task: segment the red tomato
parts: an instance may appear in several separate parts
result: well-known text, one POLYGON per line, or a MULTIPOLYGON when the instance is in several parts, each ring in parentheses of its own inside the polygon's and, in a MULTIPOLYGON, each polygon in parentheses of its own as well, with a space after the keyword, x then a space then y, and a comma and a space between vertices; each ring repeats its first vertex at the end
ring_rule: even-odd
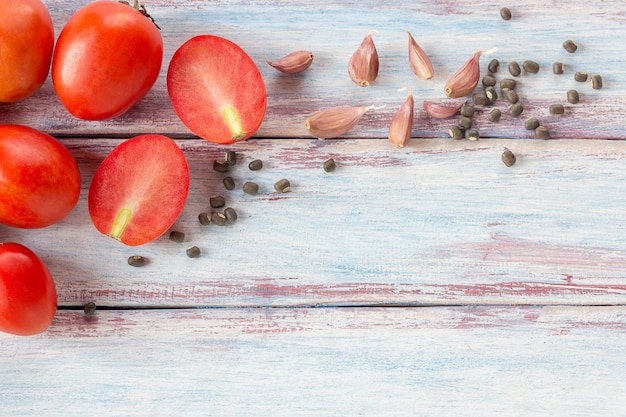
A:
POLYGON ((174 109, 181 120, 192 132, 208 141, 225 144, 247 139, 260 128, 266 109, 266 90, 260 71, 253 61, 242 48, 227 39, 209 35, 201 35, 193 38, 184 43, 175 53, 170 62, 167 75, 167 88, 174 109))
POLYGON ((62 144, 52 137, 29 127, 17 125, 0 125, 0 223, 15 227, 26 228, 37 228, 49 226, 65 218, 78 201, 81 187, 81 179, 78 166, 72 154, 62 144))
POLYGON ((163 52, 163 42, 159 31, 154 23, 140 11, 131 6, 115 1, 96 1, 83 7, 72 16, 60 33, 54 53, 52 64, 52 79, 55 90, 60 100, 70 113, 79 118, 89 120, 102 120, 115 117, 124 113, 145 96, 157 79, 161 67, 163 52))
POLYGON ((57 294, 53 279, 48 269, 36 254, 29 249, 17 243, 0 243, 0 331, 22 336, 27 336, 40 333, 47 329, 56 313, 57 303, 57 294))
POLYGON ((145 244, 156 239, 171 227, 182 211, 187 198, 190 182, 190 176, 187 162, 183 153, 172 139, 164 136, 151 134, 138 136, 121 143, 105 158, 96 171, 89 189, 88 200, 89 213, 97 230, 130 246, 145 244))
POLYGON ((46 7, 40 0, 0 0, 0 102, 14 102, 25 98, 31 95, 40 88, 48 76, 54 43, 53 23, 46 7))

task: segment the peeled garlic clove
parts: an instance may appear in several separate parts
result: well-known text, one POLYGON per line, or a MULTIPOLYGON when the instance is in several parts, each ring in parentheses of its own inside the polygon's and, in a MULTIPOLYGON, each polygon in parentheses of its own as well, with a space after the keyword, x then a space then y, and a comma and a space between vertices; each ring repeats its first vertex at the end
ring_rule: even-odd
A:
POLYGON ((269 65, 281 72, 287 74, 292 74, 299 73, 309 68, 313 61, 313 54, 309 51, 300 50, 302 51, 295 51, 275 61, 265 60, 269 65))
POLYGON ((377 76, 379 68, 379 60, 377 51, 373 41, 374 30, 371 30, 365 37, 360 45, 350 58, 348 69, 349 75, 353 82, 362 87, 366 87, 374 82, 377 76))
POLYGON ((372 105, 370 106, 362 106, 356 107, 344 106, 334 107, 319 111, 313 114, 306 119, 304 125, 311 135, 320 139, 327 139, 337 137, 349 131, 361 118, 367 111, 376 108, 372 105))
POLYGON ((414 110, 414 100, 411 92, 409 89, 408 95, 405 101, 393 117, 389 129, 388 138, 391 144, 398 148, 406 146, 410 138, 413 124, 414 110))
POLYGON ((412 70, 420 79, 427 80, 434 76, 434 72, 432 64, 429 58, 423 50, 417 43, 409 31, 407 31, 409 39, 408 53, 410 66, 412 70))
POLYGON ((479 59, 483 52, 484 51, 477 51, 464 64, 449 80, 445 86, 444 91, 447 96, 453 98, 457 98, 466 96, 474 90, 479 81, 480 75, 479 59))
POLYGON ((438 104, 428 101, 424 101, 423 104, 424 109, 429 116, 440 119, 445 119, 454 116, 459 111, 463 104, 463 103, 456 105, 450 106, 446 106, 438 104))

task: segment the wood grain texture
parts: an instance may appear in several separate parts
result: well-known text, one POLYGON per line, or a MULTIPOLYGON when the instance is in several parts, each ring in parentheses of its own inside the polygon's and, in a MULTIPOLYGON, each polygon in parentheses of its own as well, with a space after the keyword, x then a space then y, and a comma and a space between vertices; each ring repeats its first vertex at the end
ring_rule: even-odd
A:
POLYGON ((622 416, 626 407, 623 350, 626 339, 626 309, 622 307, 438 307, 426 308, 224 309, 133 311, 100 311, 92 321, 86 321, 81 312, 61 311, 47 334, 24 339, 0 334, 0 414, 18 417, 36 415, 57 416, 101 415, 114 416, 168 416, 175 415, 250 416, 317 416, 322 415, 421 416, 444 415, 467 416, 622 416))

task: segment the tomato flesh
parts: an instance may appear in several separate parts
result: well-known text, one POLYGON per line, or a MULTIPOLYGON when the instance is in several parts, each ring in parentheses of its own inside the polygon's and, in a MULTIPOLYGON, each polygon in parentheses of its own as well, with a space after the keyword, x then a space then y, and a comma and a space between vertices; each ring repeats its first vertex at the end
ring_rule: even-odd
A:
POLYGON ((187 162, 183 153, 173 140, 165 136, 152 134, 138 136, 121 143, 104 159, 95 173, 90 186, 88 198, 89 212, 93 223, 97 230, 129 246, 136 246, 155 240, 171 227, 182 211, 189 191, 190 176, 187 162))
POLYGON ((0 243, 0 331, 22 336, 28 336, 40 333, 47 329, 55 316, 57 305, 57 295, 55 285, 52 277, 46 266, 36 254, 24 246, 17 243, 7 242, 9 243, 0 243))
POLYGON ((257 131, 263 120, 266 108, 266 89, 260 71, 253 61, 241 47, 227 39, 210 35, 201 35, 190 39, 177 50, 171 59, 167 75, 167 88, 173 108, 183 123, 195 134, 211 142, 226 144, 247 139, 257 131))

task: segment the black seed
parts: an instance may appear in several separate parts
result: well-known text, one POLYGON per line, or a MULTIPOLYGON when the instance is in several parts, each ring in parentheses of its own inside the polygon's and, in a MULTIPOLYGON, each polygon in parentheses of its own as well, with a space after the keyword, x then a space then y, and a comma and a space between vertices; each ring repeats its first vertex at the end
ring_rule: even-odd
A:
POLYGON ((490 104, 490 102, 485 93, 474 93, 472 96, 472 100, 475 105, 485 106, 486 105, 490 104))
POLYGON ((198 218, 201 225, 206 225, 210 224, 211 220, 211 219, 208 213, 204 212, 203 212, 199 214, 198 218))
POLYGON ((479 139, 479 131, 476 129, 470 129, 466 131, 465 136, 468 140, 473 141, 475 141, 479 139))
POLYGON ((549 139, 552 137, 551 136, 547 128, 543 126, 540 126, 535 129, 535 137, 538 139, 549 139))
POLYGON ((225 161, 228 166, 233 166, 236 164, 237 158, 235 151, 227 151, 225 157, 225 161))
POLYGON ((220 208, 225 206, 225 198, 219 195, 215 195, 210 197, 209 201, 211 208, 220 208))
POLYGON ((463 104, 460 110, 460 114, 463 116, 467 117, 471 117, 473 116, 475 112, 475 108, 471 105, 467 103, 463 104))
POLYGON ((263 166, 263 162, 261 160, 257 159, 250 162, 248 166, 250 170, 254 171, 262 169, 263 166))
POLYGON ((586 82, 588 78, 588 73, 580 71, 578 72, 576 72, 574 76, 575 81, 580 82, 586 82))
POLYGON ((186 249, 186 253, 189 258, 195 258, 199 257, 201 253, 200 249, 196 246, 192 246, 186 249))
POLYGON ((564 72, 565 67, 564 63, 560 62, 554 62, 553 65, 553 73, 556 74, 563 74, 564 72))
POLYGON ((465 116, 461 116, 458 121, 458 125, 463 129, 468 129, 472 127, 472 118, 465 116))
POLYGON ((534 61, 530 60, 526 60, 523 64, 523 69, 524 67, 525 72, 533 74, 535 74, 539 72, 540 67, 538 63, 534 61))
POLYGON ((142 256, 136 255, 134 255, 129 257, 127 261, 130 266, 137 267, 141 267, 145 265, 146 263, 146 259, 142 256))
POLYGON ((235 182, 233 178, 229 176, 223 179, 223 183, 224 187, 228 190, 231 190, 235 188, 235 182))
POLYGON ((229 168, 228 164, 224 161, 219 160, 215 160, 213 164, 213 169, 218 172, 222 172, 223 173, 228 172, 229 168))
POLYGON ((289 180, 283 178, 278 181, 274 184, 274 188, 277 192, 282 193, 284 193, 290 191, 290 184, 289 180))
POLYGON ((85 304, 84 309, 84 314, 89 317, 91 317, 95 315, 96 311, 97 308, 95 303, 93 302, 89 302, 85 304))
POLYGON ((485 88, 485 94, 490 102, 493 103, 497 100, 498 96, 496 89, 492 86, 485 88))
POLYGON ((499 60, 497 59, 493 59, 489 62, 488 67, 488 71, 492 73, 494 73, 498 72, 500 64, 499 60))
POLYGON ((497 83, 497 81, 495 77, 491 75, 488 74, 483 77, 482 82, 483 86, 487 87, 491 86, 495 86, 497 83))
POLYGON ((511 19, 512 17, 512 15, 510 9, 506 7, 504 7, 500 9, 500 15, 503 20, 507 21, 511 19))
POLYGON ((502 90, 514 90, 516 87, 516 81, 512 79, 508 78, 507 78, 500 80, 500 86, 502 90))
POLYGON ((508 114, 513 117, 516 117, 522 114, 523 110, 523 105, 519 102, 512 104, 508 107, 508 114))
POLYGON ((333 158, 329 158, 323 162, 323 168, 325 172, 330 172, 335 170, 336 166, 336 164, 333 158))
POLYGON ((183 242, 185 238, 185 234, 183 232, 177 231, 171 231, 169 236, 170 240, 171 240, 177 243, 181 243, 183 242))
POLYGON ((214 214, 213 212, 211 219, 212 223, 218 226, 224 226, 226 223, 227 219, 224 213, 216 212, 214 214))
POLYGON ((602 77, 599 75, 593 75, 591 78, 591 85, 593 89, 601 89, 603 85, 602 77))
POLYGON ((229 222, 231 222, 231 223, 236 221, 238 217, 237 212, 231 207, 229 207, 224 210, 224 215, 229 222))
POLYGON ((463 133, 462 129, 458 126, 451 126, 449 129, 449 136, 454 139, 462 139, 463 137, 463 133))
POLYGON ((245 193, 253 195, 258 193, 259 188, 258 184, 257 184, 253 182, 245 182, 243 186, 243 190, 245 193))
POLYGON ((502 162, 508 167, 510 167, 515 164, 516 160, 516 157, 513 153, 513 152, 508 149, 507 149, 502 153, 501 158, 502 162))
POLYGON ((497 122, 500 120, 501 116, 501 112, 499 109, 495 108, 494 108, 489 111, 488 116, 487 116, 489 121, 493 122, 497 122))
POLYGON ((535 130, 538 126, 539 128, 540 123, 538 119, 534 117, 529 117, 531 118, 526 119, 524 126, 526 130, 535 130))
POLYGON ((513 61, 509 63, 508 67, 509 73, 513 76, 519 76, 521 73, 521 69, 519 65, 516 61, 513 61))
POLYGON ((564 106, 561 104, 553 104, 549 106, 549 110, 552 115, 562 115, 564 112, 564 106))
POLYGON ((579 103, 579 94, 577 90, 572 90, 574 89, 567 91, 566 95, 568 103, 572 104, 576 104, 579 103))
POLYGON ((569 53, 573 53, 577 50, 578 46, 573 40, 565 40, 562 45, 565 50, 569 53))
POLYGON ((505 95, 505 97, 509 103, 514 104, 518 102, 519 101, 519 97, 516 91, 514 90, 508 90, 505 95))

